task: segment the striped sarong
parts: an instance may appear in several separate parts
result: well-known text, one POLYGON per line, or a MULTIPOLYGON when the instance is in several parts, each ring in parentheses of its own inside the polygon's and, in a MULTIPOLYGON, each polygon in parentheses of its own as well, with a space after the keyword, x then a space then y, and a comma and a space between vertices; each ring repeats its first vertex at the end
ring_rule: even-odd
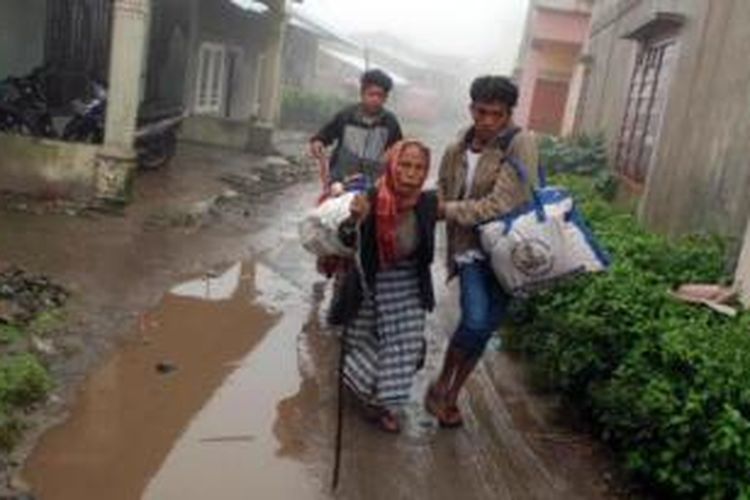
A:
POLYGON ((344 381, 365 403, 385 407, 396 406, 407 402, 415 373, 423 366, 426 348, 425 334, 426 312, 422 306, 416 262, 408 261, 399 264, 393 268, 378 272, 376 279, 376 291, 374 300, 366 293, 357 316, 347 327, 345 338, 344 381))

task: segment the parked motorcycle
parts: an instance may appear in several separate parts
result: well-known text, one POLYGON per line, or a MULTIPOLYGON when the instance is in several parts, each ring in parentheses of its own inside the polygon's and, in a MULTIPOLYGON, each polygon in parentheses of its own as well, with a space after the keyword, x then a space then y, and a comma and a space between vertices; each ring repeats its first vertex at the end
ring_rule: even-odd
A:
MULTIPOLYGON (((135 145, 139 166, 144 169, 154 169, 164 166, 175 155, 177 143, 177 132, 184 117, 182 110, 168 116, 150 120, 139 120, 139 125, 135 135, 135 145)), ((74 115, 64 128, 62 136, 63 140, 94 143, 99 143, 103 142, 105 130, 107 99, 107 88, 102 82, 90 82, 91 96, 88 100, 78 100, 73 103, 74 115)))
POLYGON ((185 116, 181 110, 177 115, 166 117, 150 123, 146 123, 139 127, 135 135, 135 145, 139 166, 148 170, 160 168, 168 163, 176 153, 177 145, 177 132, 185 116))
POLYGON ((70 141, 92 143, 103 143, 106 117, 107 92, 105 87, 101 82, 92 81, 89 83, 90 97, 87 99, 77 99, 72 102, 73 116, 67 123, 64 128, 61 136, 63 140, 70 141))
POLYGON ((51 115, 49 111, 46 89, 46 80, 48 73, 48 68, 40 67, 23 77, 10 77, 0 83, 0 130, 4 131, 50 138, 55 138, 57 134, 53 126, 51 115))
POLYGON ((0 101, 0 132, 6 132, 25 135, 30 135, 31 133, 27 125, 25 124, 23 116, 20 110, 10 103, 0 101))

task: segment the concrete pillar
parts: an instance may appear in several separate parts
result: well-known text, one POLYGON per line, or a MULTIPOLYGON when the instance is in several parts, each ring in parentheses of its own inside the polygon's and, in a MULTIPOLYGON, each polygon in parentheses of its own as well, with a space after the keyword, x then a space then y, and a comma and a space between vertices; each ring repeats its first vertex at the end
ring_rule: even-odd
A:
POLYGON ((573 134, 575 130, 576 121, 586 70, 586 65, 582 62, 578 62, 574 70, 569 86, 568 98, 565 109, 561 131, 561 136, 569 136, 573 134))
POLYGON ((192 115, 195 104, 196 94, 196 83, 198 80, 200 39, 199 39, 201 7, 200 0, 185 0, 185 9, 190 11, 189 18, 189 29, 187 45, 188 54, 183 93, 185 106, 187 111, 192 115))
POLYGON ((281 104, 281 86, 282 56, 285 31, 285 6, 286 0, 269 0, 265 3, 271 8, 266 16, 267 22, 271 23, 262 58, 259 95, 260 99, 257 120, 251 117, 246 149, 252 152, 260 154, 273 154, 273 130, 279 123, 281 104))
POLYGON ((533 99, 536 85, 542 64, 541 60, 543 55, 540 49, 531 43, 522 68, 521 79, 519 83, 520 97, 518 105, 514 113, 514 119, 519 126, 526 128, 529 126, 533 99))
POLYGON ((746 307, 750 308, 750 221, 749 221, 744 240, 743 248, 738 265, 736 277, 736 285, 739 291, 741 300, 746 307))
POLYGON ((113 0, 113 22, 110 58, 108 101, 106 121, 105 139, 97 171, 97 191, 100 198, 119 201, 127 199, 130 181, 136 164, 134 148, 134 140, 140 96, 141 77, 144 61, 150 15, 150 0, 113 0))
POLYGON ((259 113, 260 120, 265 123, 273 125, 278 123, 281 104, 281 83, 282 57, 285 26, 285 0, 274 0, 268 4, 271 8, 269 15, 269 20, 272 24, 266 46, 261 85, 261 99, 259 113))

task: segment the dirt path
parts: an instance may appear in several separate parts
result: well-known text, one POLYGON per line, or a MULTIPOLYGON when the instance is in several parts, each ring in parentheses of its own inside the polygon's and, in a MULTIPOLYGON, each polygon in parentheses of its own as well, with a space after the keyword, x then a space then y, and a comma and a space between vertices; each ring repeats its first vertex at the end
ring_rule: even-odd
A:
MULTIPOLYGON (((147 313, 120 350, 86 380, 70 420, 45 435, 23 473, 41 499, 205 499, 308 499, 328 498, 334 424, 336 342, 319 321, 320 306, 327 302, 327 289, 314 272, 312 261, 296 243, 296 219, 317 195, 314 185, 296 186, 256 214, 258 226, 248 237, 249 257, 241 264, 229 264, 213 275, 169 289, 159 306, 147 313), (176 371, 160 374, 155 365, 166 360, 176 371)), ((362 421, 351 406, 346 411, 342 484, 336 498, 357 499, 554 499, 611 498, 605 479, 607 461, 595 444, 560 421, 555 402, 530 393, 520 368, 507 354, 490 352, 471 384, 465 399, 467 426, 454 432, 439 431, 418 404, 428 378, 435 375, 445 340, 456 317, 455 290, 440 292, 439 312, 430 319, 430 353, 428 366, 417 382, 404 436, 394 437, 381 434, 362 421)))

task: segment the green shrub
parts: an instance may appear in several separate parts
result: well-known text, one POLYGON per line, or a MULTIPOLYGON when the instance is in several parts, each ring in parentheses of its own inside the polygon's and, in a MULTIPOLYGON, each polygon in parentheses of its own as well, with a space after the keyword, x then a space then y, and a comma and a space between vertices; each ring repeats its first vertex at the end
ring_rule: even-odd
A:
POLYGON ((21 354, 8 357, 0 361, 0 412, 4 411, 9 412, 14 409, 25 409, 42 400, 51 388, 52 384, 49 374, 36 357, 30 354, 21 354))
POLYGON ((53 386, 49 373, 41 363, 32 354, 21 354, 5 357, 0 360, 0 452, 10 452, 22 435, 24 428, 23 416, 26 410, 44 399, 53 386))
POLYGON ((66 310, 62 308, 44 310, 36 315, 29 323, 27 327, 29 333, 42 337, 48 336, 60 330, 66 319, 66 310))
POLYGON ((283 126, 290 128, 317 129, 330 120, 334 115, 348 104, 352 104, 349 101, 336 96, 320 94, 285 86, 283 90, 281 112, 281 121, 283 126))
POLYGON ((615 259, 610 273, 579 278, 552 292, 543 293, 517 308, 510 345, 529 353, 536 369, 549 387, 559 390, 589 418, 593 427, 619 453, 627 470, 664 498, 750 498, 750 313, 729 319, 704 308, 682 304, 669 297, 668 290, 684 282, 719 282, 726 279, 723 242, 711 237, 690 237, 672 241, 643 230, 631 214, 617 210, 597 195, 592 179, 566 175, 555 180, 571 187, 599 238, 615 259))
POLYGON ((550 173, 557 174, 565 173, 594 174, 607 168, 607 155, 604 136, 600 134, 592 136, 582 135, 569 138, 559 138, 552 136, 543 136, 539 141, 540 163, 545 166, 550 173))
POLYGON ((544 136, 539 140, 540 163, 550 175, 568 174, 572 173, 591 177, 595 179, 593 186, 596 192, 606 200, 610 201, 614 199, 618 188, 618 180, 607 164, 607 151, 603 133, 591 136, 581 135, 569 138, 560 138, 552 136, 544 136))
POLYGON ((0 346, 11 345, 17 342, 22 339, 24 335, 22 330, 18 326, 9 324, 0 324, 0 346))
POLYGON ((24 428, 22 420, 16 416, 11 416, 0 409, 0 452, 10 452, 18 442, 20 439, 24 428))

